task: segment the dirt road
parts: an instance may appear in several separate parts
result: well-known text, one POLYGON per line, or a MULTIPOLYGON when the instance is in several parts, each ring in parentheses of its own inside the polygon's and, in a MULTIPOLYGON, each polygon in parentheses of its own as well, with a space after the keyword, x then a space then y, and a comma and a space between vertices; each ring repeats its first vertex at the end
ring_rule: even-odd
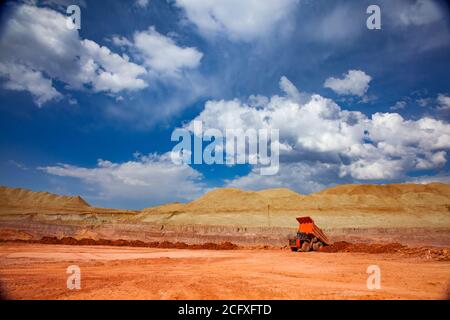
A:
POLYGON ((429 260, 419 257, 405 257, 395 254, 333 253, 295 253, 285 250, 241 250, 221 251, 89 246, 74 246, 4 243, 0 245, 0 288, 2 296, 11 299, 449 299, 450 262, 429 260), (67 277, 66 270, 69 265, 78 265, 81 270, 81 290, 69 290, 66 285, 67 277), (368 290, 366 283, 368 276, 366 270, 369 265, 378 265, 381 270, 381 290, 368 290))

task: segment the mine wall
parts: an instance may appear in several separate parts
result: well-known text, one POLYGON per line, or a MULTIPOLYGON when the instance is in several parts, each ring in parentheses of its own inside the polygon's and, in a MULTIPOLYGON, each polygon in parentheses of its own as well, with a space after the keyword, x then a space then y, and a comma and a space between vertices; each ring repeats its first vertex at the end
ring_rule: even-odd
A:
MULTIPOLYGON (((229 242, 244 246, 264 245, 273 246, 286 246, 288 237, 295 234, 297 228, 271 227, 259 227, 208 225, 178 225, 147 223, 106 223, 95 225, 77 222, 49 222, 20 220, 14 221, 0 221, 0 240, 38 240, 44 237, 71 237, 79 239, 137 240, 147 242, 159 241, 182 242, 190 244, 229 242)), ((450 229, 444 228, 330 228, 322 230, 334 241, 343 241, 388 243, 397 242, 407 245, 422 246, 426 245, 433 246, 450 246, 450 229)))

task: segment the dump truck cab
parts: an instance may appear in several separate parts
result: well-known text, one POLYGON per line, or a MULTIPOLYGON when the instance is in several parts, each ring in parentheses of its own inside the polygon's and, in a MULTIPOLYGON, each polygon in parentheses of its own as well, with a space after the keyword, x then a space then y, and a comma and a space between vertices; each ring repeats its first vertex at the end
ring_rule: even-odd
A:
POLYGON ((299 224, 298 230, 295 237, 289 238, 289 246, 292 251, 300 251, 304 252, 313 251, 319 251, 322 246, 330 245, 330 241, 320 228, 316 225, 311 217, 307 216, 305 217, 297 217, 296 219, 299 224))

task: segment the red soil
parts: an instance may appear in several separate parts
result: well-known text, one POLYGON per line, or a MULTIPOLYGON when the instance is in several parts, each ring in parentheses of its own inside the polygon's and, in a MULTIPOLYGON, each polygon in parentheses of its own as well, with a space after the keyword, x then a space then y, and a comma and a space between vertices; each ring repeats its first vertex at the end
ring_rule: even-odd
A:
MULTIPOLYGON (((72 237, 64 237, 60 239, 56 237, 44 237, 39 240, 25 240, 21 239, 11 240, 0 240, 0 242, 11 242, 39 244, 80 245, 92 246, 96 245, 107 246, 134 247, 160 248, 171 249, 184 249, 199 250, 203 249, 212 250, 229 250, 242 249, 242 247, 230 242, 226 242, 216 243, 208 242, 201 244, 189 244, 182 242, 171 242, 167 241, 157 242, 145 242, 138 240, 125 240, 121 239, 115 240, 101 239, 97 240, 85 238, 79 240, 72 237)), ((450 261, 450 251, 448 248, 428 247, 410 247, 397 243, 378 244, 374 243, 352 243, 344 241, 338 241, 329 246, 322 247, 320 251, 326 253, 357 253, 380 254, 398 254, 408 256, 412 256, 441 261, 450 261)), ((257 250, 283 249, 281 247, 265 246, 247 247, 247 248, 257 250)))
POLYGON ((399 254, 339 253, 323 253, 319 252, 295 253, 288 250, 192 250, 99 246, 50 245, 19 243, 0 243, 0 285, 5 299, 184 299, 260 299, 264 300, 279 299, 434 299, 448 299, 450 261, 435 261, 416 256, 403 256, 399 254), (382 274, 381 289, 371 290, 367 288, 367 267, 374 264, 379 265, 382 274), (74 264, 80 266, 81 274, 81 290, 67 290, 67 267, 74 264))
POLYGON ((420 256, 429 259, 444 261, 450 261, 450 250, 447 248, 414 247, 408 247, 399 243, 377 244, 351 243, 344 241, 340 241, 332 244, 332 245, 320 248, 322 252, 336 253, 339 252, 380 254, 386 253, 391 254, 396 253, 411 256, 420 256))
POLYGON ((4 241, 0 240, 0 242, 10 242, 33 243, 49 244, 72 245, 90 245, 115 246, 138 247, 163 248, 180 249, 190 249, 227 250, 231 250, 238 249, 238 246, 230 242, 215 243, 193 244, 187 244, 183 242, 177 242, 175 243, 167 241, 159 242, 145 242, 138 240, 132 240, 130 241, 121 239, 115 240, 101 239, 97 240, 86 238, 78 240, 72 237, 64 237, 60 239, 56 237, 44 237, 39 240, 22 240, 4 241))
POLYGON ((323 247, 320 251, 327 252, 354 252, 375 253, 395 253, 407 247, 399 243, 379 244, 350 243, 345 241, 340 241, 332 244, 333 245, 323 247))

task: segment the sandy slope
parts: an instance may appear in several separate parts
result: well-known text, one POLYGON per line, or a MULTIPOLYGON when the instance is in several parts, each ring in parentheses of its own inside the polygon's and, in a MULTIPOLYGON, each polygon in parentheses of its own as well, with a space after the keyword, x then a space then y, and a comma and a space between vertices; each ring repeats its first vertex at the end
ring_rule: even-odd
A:
POLYGON ((120 210, 105 208, 97 208, 90 206, 81 196, 70 196, 58 195, 46 192, 37 192, 20 188, 9 188, 4 186, 0 186, 0 220, 16 216, 25 215, 32 216, 37 219, 41 218, 45 218, 45 215, 52 215, 54 220, 56 215, 61 215, 74 218, 76 220, 87 218, 89 214, 110 215, 121 215, 126 216, 138 213, 132 210, 120 210))
POLYGON ((450 227, 450 184, 433 183, 425 185, 400 184, 396 185, 343 185, 328 189, 321 192, 306 196, 298 194, 288 189, 274 189, 255 192, 236 189, 217 189, 187 204, 172 204, 144 209, 140 218, 145 221, 185 224, 202 224, 260 226, 273 226, 286 227, 291 226, 293 217, 300 215, 310 215, 325 228, 339 228, 352 227, 356 228, 381 227, 450 227))
POLYGON ((171 204, 145 209, 144 212, 158 211, 163 212, 173 212, 180 211, 196 213, 202 213, 244 211, 260 211, 264 212, 268 210, 272 212, 298 210, 304 209, 325 211, 332 210, 344 211, 358 209, 408 211, 421 207, 434 211, 448 211, 450 206, 450 184, 434 183, 419 185, 410 184, 374 185, 343 185, 332 188, 307 196, 301 195, 288 189, 271 189, 260 191, 245 191, 233 188, 216 189, 187 204, 171 204))
POLYGON ((35 192, 30 190, 18 188, 9 188, 4 186, 0 186, 0 208, 11 207, 31 206, 38 207, 69 208, 86 208, 91 206, 86 201, 79 196, 74 197, 57 195, 46 192, 35 192))
POLYGON ((0 244, 0 285, 6 298, 15 299, 446 299, 449 295, 450 261, 436 261, 385 254, 341 253, 295 253, 285 250, 243 250, 219 251, 135 248, 0 244), (81 268, 81 290, 68 290, 66 286, 67 277, 66 270, 68 266, 76 264, 81 268), (367 266, 377 264, 381 270, 381 290, 367 290, 367 266))

